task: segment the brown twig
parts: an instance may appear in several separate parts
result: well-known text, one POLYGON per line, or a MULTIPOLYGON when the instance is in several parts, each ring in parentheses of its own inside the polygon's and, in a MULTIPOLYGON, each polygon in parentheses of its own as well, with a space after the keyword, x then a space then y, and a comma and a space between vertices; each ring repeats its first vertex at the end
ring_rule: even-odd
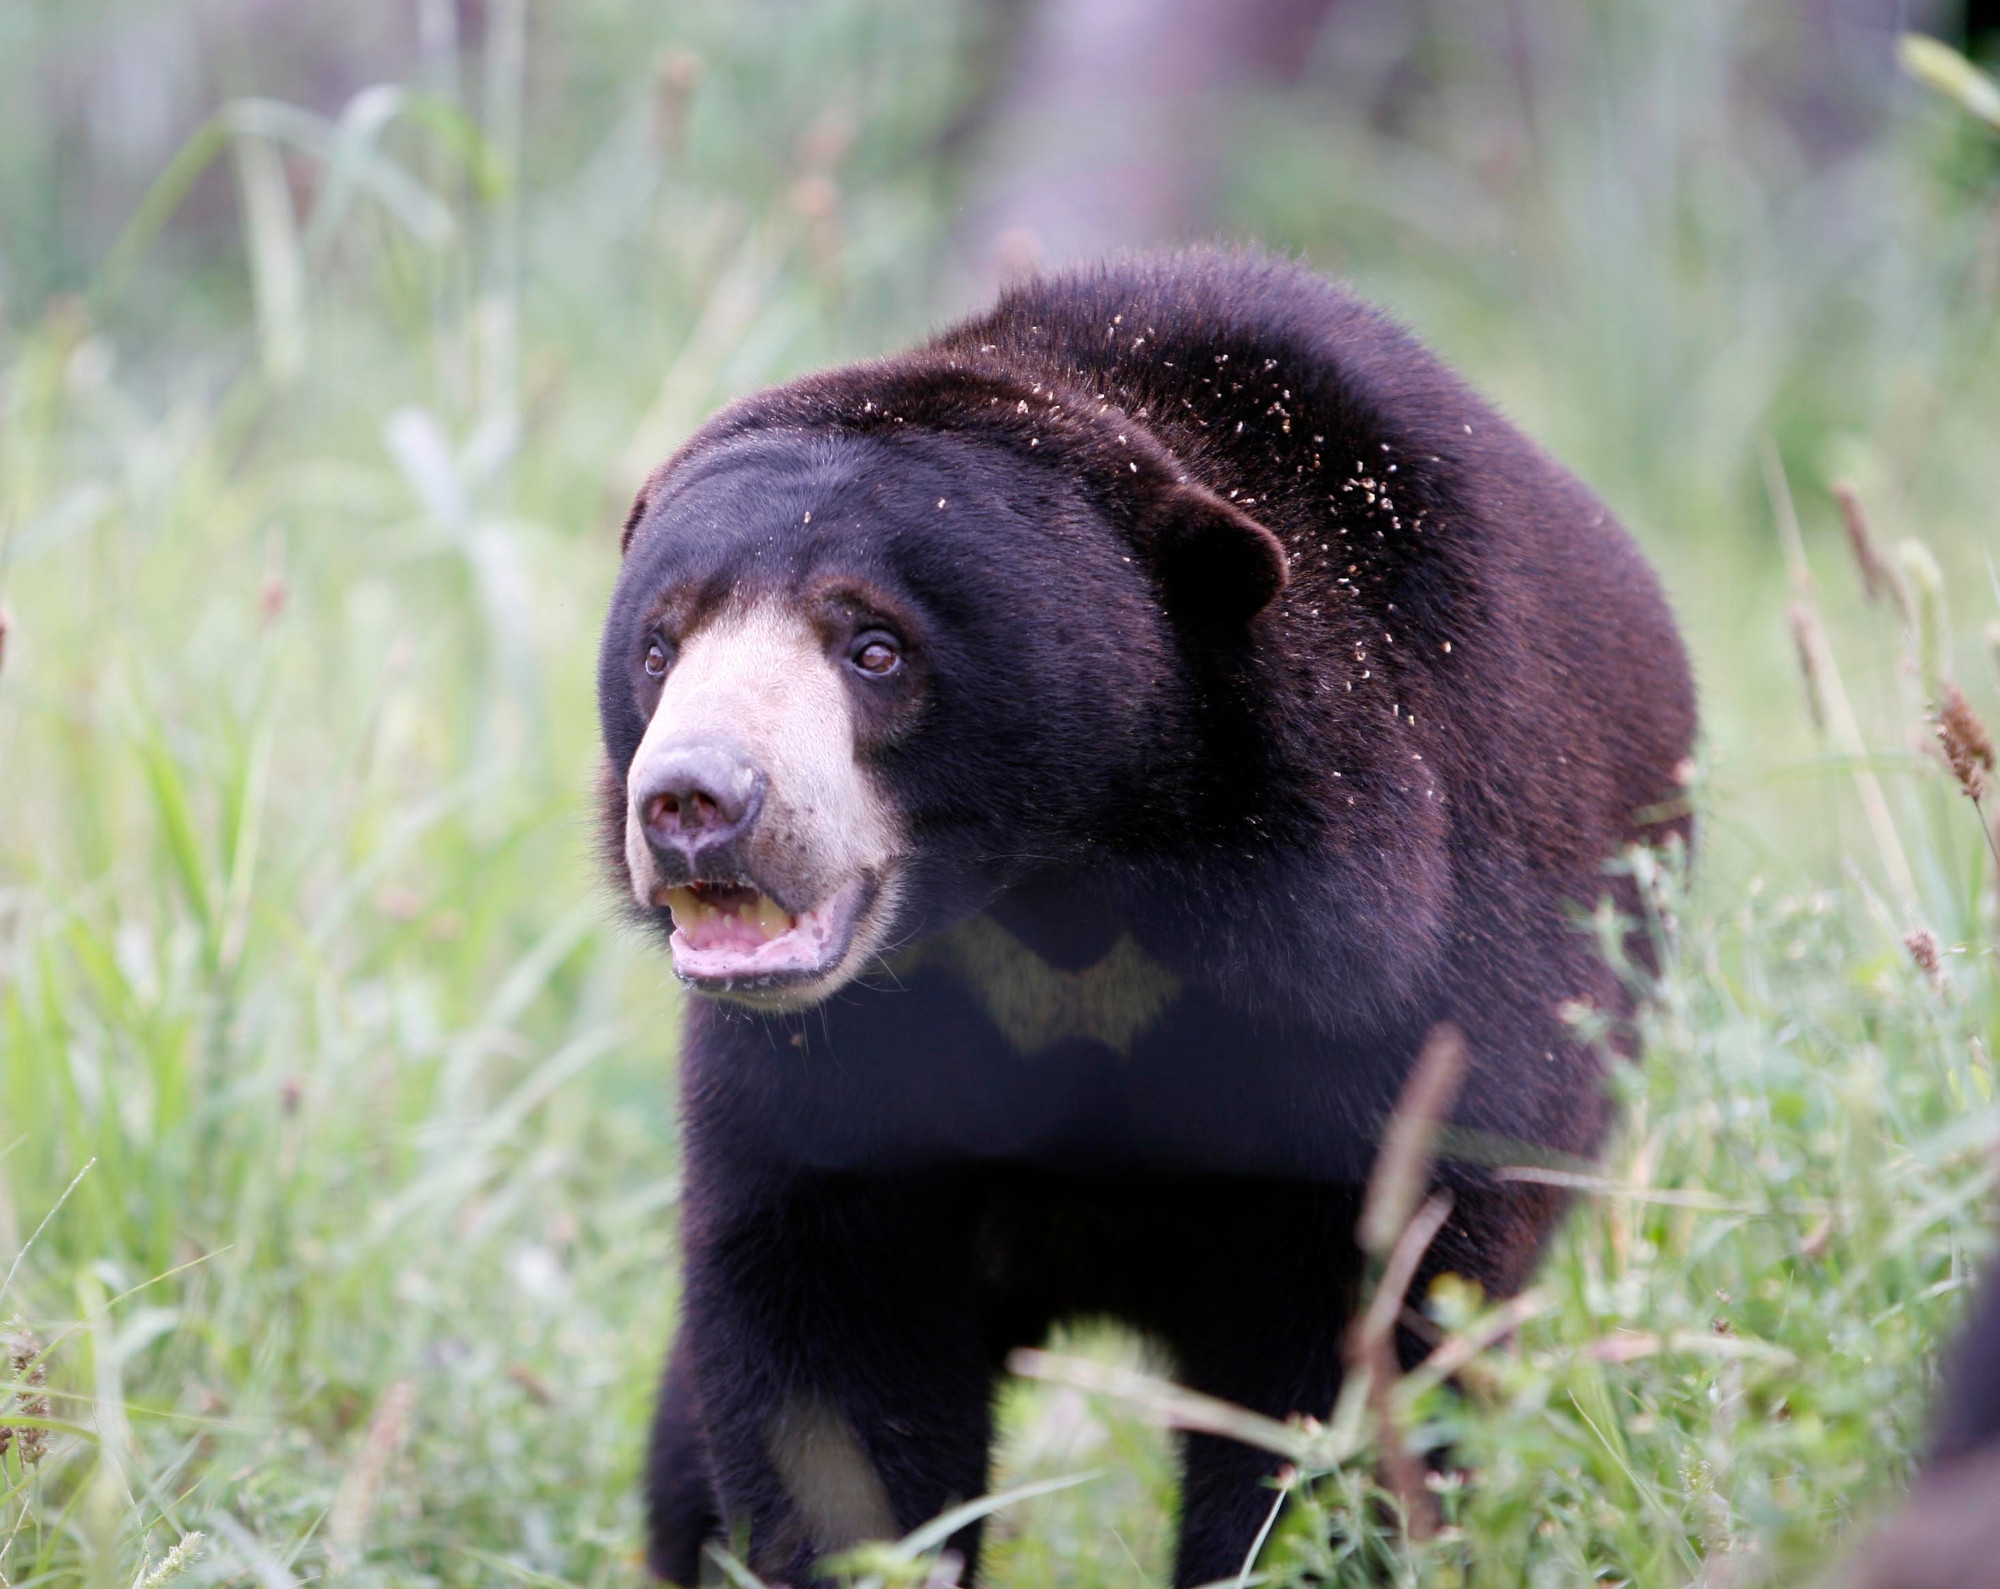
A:
POLYGON ((1431 1029, 1389 1121, 1369 1177, 1356 1240, 1381 1266, 1369 1304, 1351 1324, 1345 1345, 1347 1373, 1365 1377, 1367 1406, 1375 1424, 1383 1487, 1396 1497, 1411 1538, 1428 1538, 1438 1526, 1435 1502, 1424 1484, 1423 1466, 1406 1451, 1391 1394, 1400 1372, 1395 1350, 1395 1325, 1429 1246, 1450 1215, 1451 1195, 1436 1191, 1418 1206, 1430 1185, 1437 1137, 1462 1084, 1466 1055, 1462 1033, 1448 1022, 1431 1029))
POLYGON ((1364 1252, 1385 1260, 1410 1220, 1427 1187, 1437 1139, 1462 1082, 1466 1047, 1457 1027, 1442 1022, 1430 1030, 1388 1122, 1368 1180, 1357 1236, 1364 1252))
POLYGON ((1406 1225, 1382 1271, 1369 1305, 1351 1324, 1346 1344, 1347 1372, 1367 1375, 1367 1403, 1376 1428, 1382 1486, 1396 1498, 1409 1537, 1420 1540, 1433 1536, 1439 1524, 1435 1502, 1424 1484, 1424 1464, 1407 1451, 1392 1397, 1400 1371, 1395 1350, 1395 1326, 1405 1296, 1430 1245, 1450 1215, 1454 1200, 1448 1192, 1432 1194, 1406 1225))

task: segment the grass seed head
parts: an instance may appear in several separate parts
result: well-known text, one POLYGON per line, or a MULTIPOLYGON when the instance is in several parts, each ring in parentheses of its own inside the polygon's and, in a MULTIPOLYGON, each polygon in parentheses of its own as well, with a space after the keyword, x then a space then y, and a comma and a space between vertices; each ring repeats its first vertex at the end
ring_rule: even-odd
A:
POLYGON ((1904 943, 1913 961, 1927 976, 1934 988, 1941 991, 1945 984, 1939 940, 1936 934, 1929 929, 1917 928, 1904 935, 1904 943))
POLYGON ((184 1535, 161 1560, 146 1571, 139 1581, 136 1589, 160 1589, 182 1573, 199 1552, 206 1536, 201 1531, 193 1531, 184 1535))
POLYGON ((1872 536, 1869 524, 1858 495, 1851 482, 1837 480, 1830 489, 1840 510, 1851 550, 1861 576, 1866 599, 1873 605, 1886 598, 1900 600, 1900 592, 1894 571, 1881 556, 1872 536))
MULTIPOLYGON (((9 1326, 5 1339, 11 1377, 19 1389, 15 1390, 17 1416, 47 1420, 51 1415, 50 1401, 45 1392, 47 1373, 41 1345, 32 1330, 18 1318, 9 1326)), ((37 1465, 47 1451, 48 1430, 0 1423, 0 1457, 4 1455, 10 1444, 16 1448, 23 1469, 37 1465)))
POLYGON ((1935 730, 1948 766, 1966 795, 1977 804, 1985 793, 1988 777, 1995 769, 1995 749, 1986 728, 1956 685, 1946 680, 1942 685, 1935 720, 1935 730))
POLYGON ((389 1470, 408 1438, 416 1399, 415 1384, 408 1378, 398 1378, 387 1387, 372 1416, 356 1456, 346 1472, 328 1516, 326 1532, 327 1543, 337 1565, 351 1565, 363 1553, 389 1470))

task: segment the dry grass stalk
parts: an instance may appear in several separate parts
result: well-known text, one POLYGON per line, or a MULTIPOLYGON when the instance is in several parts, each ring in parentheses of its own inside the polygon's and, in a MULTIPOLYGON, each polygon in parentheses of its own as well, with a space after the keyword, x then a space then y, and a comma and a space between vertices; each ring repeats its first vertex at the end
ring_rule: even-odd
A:
POLYGON ((1814 615, 1804 603, 1793 602, 1787 610, 1801 674, 1805 687, 1808 708, 1815 730, 1823 734, 1827 727, 1827 715, 1822 682, 1819 675, 1813 640, 1814 615))
POLYGON ((1519 1294, 1461 1331, 1442 1340, 1425 1360, 1401 1379, 1396 1387, 1399 1401, 1406 1406, 1421 1394, 1465 1372, 1488 1349, 1518 1329, 1524 1323, 1556 1307, 1556 1296, 1544 1289, 1532 1289, 1519 1294))
POLYGON ((1890 884, 1905 921, 1915 922, 1920 916, 1919 891, 1880 782, 1869 761, 1869 753, 1816 607, 1815 591, 1790 490, 1776 447, 1766 438, 1763 448, 1766 482, 1797 603, 1808 614, 1801 641, 1811 649, 1813 675, 1820 681, 1834 747, 1852 764, 1855 787, 1890 884))
POLYGON ((1768 1342, 1722 1334, 1687 1331, 1668 1332, 1632 1331, 1601 1337, 1584 1345, 1582 1355, 1593 1361, 1618 1365, 1666 1355, 1688 1355, 1728 1361, 1750 1359, 1781 1364, 1796 1363, 1794 1353, 1768 1342))
POLYGON ((1949 648, 1949 623, 1943 572, 1929 548, 1921 539, 1904 539, 1897 551, 1910 601, 1910 616, 1918 670, 1925 702, 1935 711, 1945 689, 1949 648))
POLYGON ((1280 1421, 1145 1373, 1109 1364, 1030 1348, 1019 1348, 1008 1355, 1007 1368, 1013 1375, 1118 1398, 1152 1423, 1165 1427, 1217 1436, 1268 1451, 1299 1465, 1312 1465, 1316 1456, 1313 1430, 1280 1421))
POLYGON ((1367 1307, 1351 1324, 1346 1345, 1347 1372, 1366 1375, 1367 1405, 1375 1424, 1382 1487, 1396 1497, 1408 1535, 1419 1540, 1430 1538, 1440 1525, 1435 1501, 1424 1483, 1424 1464, 1406 1449, 1393 1397, 1400 1369, 1395 1348, 1395 1327, 1405 1297, 1433 1239, 1449 1217, 1454 1202, 1447 1192, 1434 1193, 1408 1222, 1392 1250, 1367 1307))
POLYGON ((1417 1206, 1430 1187, 1437 1137, 1462 1084, 1466 1058, 1464 1038, 1455 1026, 1442 1022, 1430 1031, 1389 1121, 1369 1178, 1356 1237, 1366 1253, 1383 1264, 1368 1306, 1351 1324, 1345 1348, 1348 1373, 1365 1376, 1367 1405, 1375 1424, 1383 1487, 1397 1498, 1407 1531, 1414 1538, 1429 1538, 1438 1525, 1434 1499, 1425 1486, 1422 1463, 1407 1453, 1391 1396, 1400 1372, 1395 1347, 1395 1325, 1428 1247, 1451 1213, 1451 1196, 1437 1192, 1417 1206))
POLYGON ((1357 1237, 1364 1250, 1377 1259, 1386 1259, 1406 1228, 1428 1186, 1438 1131, 1445 1121, 1462 1082, 1466 1055, 1462 1034, 1448 1022, 1431 1028, 1403 1089, 1370 1172, 1357 1237))
POLYGON ((1872 536, 1869 524, 1857 492, 1852 482, 1834 481, 1831 491, 1841 513, 1851 550, 1862 578, 1864 593, 1870 604, 1878 604, 1886 597, 1902 605, 1900 587, 1893 570, 1881 556, 1872 536))

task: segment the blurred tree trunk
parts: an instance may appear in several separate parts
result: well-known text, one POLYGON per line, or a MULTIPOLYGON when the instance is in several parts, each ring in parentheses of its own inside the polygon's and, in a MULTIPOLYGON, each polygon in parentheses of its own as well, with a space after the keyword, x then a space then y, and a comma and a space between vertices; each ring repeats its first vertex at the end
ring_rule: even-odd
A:
POLYGON ((997 94, 959 238, 963 268, 975 293, 1014 273, 1119 247, 1156 245, 1186 238, 1210 225, 1226 130, 1220 123, 1236 94, 1299 77, 1334 0, 1042 0, 1024 10, 1003 87, 997 94))
MULTIPOLYGON (((1202 237, 1216 226, 1238 110, 1253 96, 1302 87, 1363 105, 1377 130, 1404 131, 1423 91, 1448 91, 1436 65, 1498 76, 1517 98, 1523 141, 1536 139, 1538 87, 1574 65, 1574 40, 1589 29, 1603 0, 1511 0, 1470 7, 1420 0, 992 0, 1007 62, 987 100, 956 240, 961 289, 974 298, 1023 269, 1202 237)), ((1956 34, 1977 19, 1958 0, 1759 0, 1730 19, 1729 41, 1741 51, 1733 66, 1745 110, 1767 127, 1780 129, 1808 167, 1830 166, 1866 146, 1878 135, 1896 78, 1894 39, 1906 27, 1956 34)), ((2000 0, 1971 0, 1973 12, 2000 0)))

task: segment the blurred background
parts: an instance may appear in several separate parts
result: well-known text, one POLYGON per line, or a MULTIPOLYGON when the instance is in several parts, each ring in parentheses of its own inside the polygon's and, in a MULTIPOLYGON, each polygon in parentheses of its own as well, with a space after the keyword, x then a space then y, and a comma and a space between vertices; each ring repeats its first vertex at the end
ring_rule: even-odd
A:
MULTIPOLYGON (((2000 91, 1969 65, 2000 52, 2000 7, 1966 0, 680 0, 670 6, 516 0, 0 0, 0 1248, 17 1432, 0 1458, 0 1568, 11 1582, 131 1583, 187 1533, 197 1581, 635 1582, 642 1419, 673 1314, 673 993, 661 958, 619 928, 592 849, 593 647, 625 506, 640 476, 727 396, 829 361, 885 352, 978 305, 1008 274, 1125 247, 1221 236, 1289 251, 1389 307, 1604 496, 1648 548, 1685 625, 1703 694, 1703 849, 1664 1025, 1613 1174, 1739 1198, 1716 1224, 1592 1204, 1554 1266, 1552 1315, 1486 1415, 1494 1454, 1474 1525, 1517 1542, 1502 1563, 1425 1581, 1689 1583, 1825 1550, 1904 1475, 1991 1183, 1992 862, 1924 724, 1931 684, 1948 672, 1989 722, 2000 714, 2000 91), (1714 1337, 1724 1326, 1777 1352, 1608 1372, 1581 1346, 1614 1328, 1714 1337), (1831 487, 1850 481, 1916 618, 1867 598, 1831 487), (1941 970, 1910 965, 1904 934, 1935 933, 1941 970)), ((1003 1476, 1109 1470, 1001 1525, 995 1582, 1142 1583, 1163 1578, 1171 1456, 1157 1432, 1072 1392, 1013 1395, 1003 1476)), ((1282 1581, 1337 1581, 1367 1555, 1310 1552, 1373 1526, 1330 1501, 1282 1581)))

